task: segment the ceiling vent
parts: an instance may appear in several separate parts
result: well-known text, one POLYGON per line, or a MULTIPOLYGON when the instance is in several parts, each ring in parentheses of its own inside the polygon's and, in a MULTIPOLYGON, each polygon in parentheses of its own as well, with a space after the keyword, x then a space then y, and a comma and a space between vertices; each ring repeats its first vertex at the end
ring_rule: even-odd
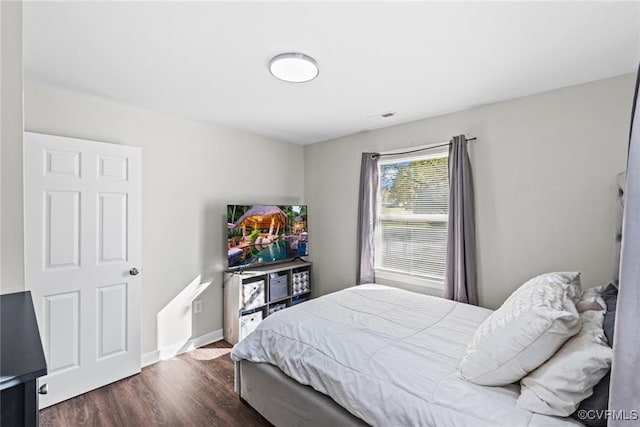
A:
POLYGON ((370 116, 367 117, 367 119, 386 119, 397 116, 399 114, 393 111, 389 111, 383 113, 377 114, 370 116))

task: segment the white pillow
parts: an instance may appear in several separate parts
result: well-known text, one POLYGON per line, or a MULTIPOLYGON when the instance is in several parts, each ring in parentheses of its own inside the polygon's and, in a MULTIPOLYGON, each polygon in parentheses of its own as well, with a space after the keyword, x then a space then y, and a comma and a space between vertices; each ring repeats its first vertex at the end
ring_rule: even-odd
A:
POLYGON ((582 292, 580 285, 580 272, 574 273, 549 273, 538 276, 525 283, 510 296, 501 307, 489 316, 479 327, 468 346, 466 353, 460 364, 460 374, 463 379, 481 385, 499 386, 509 384, 519 380, 551 357, 565 341, 580 331, 580 319, 575 304, 582 292))
POLYGON ((589 310, 602 310, 607 308, 604 300, 601 295, 605 288, 604 286, 600 286, 595 288, 591 288, 584 291, 579 301, 577 302, 576 307, 579 313, 589 310))
POLYGON ((581 402, 592 394, 594 386, 605 376, 611 366, 612 356, 612 350, 608 345, 603 329, 604 310, 600 311, 586 311, 581 314, 582 322, 582 329, 577 335, 568 340, 554 356, 530 374, 521 380, 521 394, 517 402, 517 407, 541 414, 559 416, 569 416, 575 411, 581 402))

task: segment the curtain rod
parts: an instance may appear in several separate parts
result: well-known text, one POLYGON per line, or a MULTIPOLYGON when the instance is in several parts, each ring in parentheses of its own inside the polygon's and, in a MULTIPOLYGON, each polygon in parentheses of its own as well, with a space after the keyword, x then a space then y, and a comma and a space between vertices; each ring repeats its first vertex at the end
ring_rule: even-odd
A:
MULTIPOLYGON (((417 152, 424 151, 436 148, 447 146, 451 144, 450 142, 440 144, 436 145, 418 149, 402 152, 383 154, 378 154, 371 156, 375 158, 380 157, 382 157, 400 155, 409 154, 417 152)), ((467 142, 472 141, 474 141, 478 138, 474 137, 472 138, 466 139, 467 142)))

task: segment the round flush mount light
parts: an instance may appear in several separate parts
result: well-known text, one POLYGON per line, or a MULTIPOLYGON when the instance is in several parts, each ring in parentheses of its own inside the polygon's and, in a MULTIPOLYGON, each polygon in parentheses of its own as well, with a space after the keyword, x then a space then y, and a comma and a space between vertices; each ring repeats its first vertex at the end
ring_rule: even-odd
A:
POLYGON ((318 76, 319 70, 317 63, 312 57, 301 53, 283 53, 272 58, 269 63, 269 71, 274 77, 287 82, 300 83, 312 80, 318 76))

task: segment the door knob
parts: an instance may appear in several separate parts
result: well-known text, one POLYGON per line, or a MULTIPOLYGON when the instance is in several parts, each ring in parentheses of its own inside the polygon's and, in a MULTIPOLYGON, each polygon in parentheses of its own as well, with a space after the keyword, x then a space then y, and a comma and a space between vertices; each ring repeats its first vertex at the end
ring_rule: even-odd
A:
POLYGON ((48 394, 48 384, 44 384, 40 386, 38 390, 39 394, 44 394, 42 395, 48 394))
POLYGON ((135 276, 139 274, 140 272, 141 271, 137 268, 134 267, 130 269, 129 272, 130 275, 135 276))

